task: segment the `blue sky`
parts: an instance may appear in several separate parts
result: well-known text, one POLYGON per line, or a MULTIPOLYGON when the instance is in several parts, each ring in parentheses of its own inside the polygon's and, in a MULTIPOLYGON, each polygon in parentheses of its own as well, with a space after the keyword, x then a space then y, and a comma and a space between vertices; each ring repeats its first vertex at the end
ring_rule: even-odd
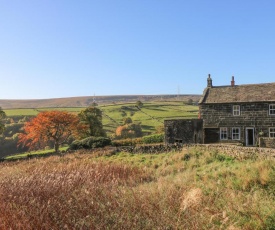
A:
POLYGON ((211 74, 214 85, 230 85, 231 75, 235 76, 236 84, 275 82, 275 1, 241 0, 222 1, 218 0, 164 0, 38 0, 0 0, 0 74, 1 82, 0 99, 27 99, 50 98, 96 95, 169 94, 201 94, 206 84, 207 74, 211 74))

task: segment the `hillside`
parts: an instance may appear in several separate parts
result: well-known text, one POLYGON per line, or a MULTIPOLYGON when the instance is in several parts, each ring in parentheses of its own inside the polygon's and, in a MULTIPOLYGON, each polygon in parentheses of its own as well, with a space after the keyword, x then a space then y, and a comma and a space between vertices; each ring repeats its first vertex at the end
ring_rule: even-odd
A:
POLYGON ((0 229, 228 229, 232 230, 267 229, 274 229, 275 223, 275 174, 274 161, 260 158, 236 159, 219 152, 196 148, 184 149, 180 152, 174 152, 158 154, 133 154, 121 152, 115 152, 111 149, 99 150, 95 152, 87 151, 81 151, 61 157, 59 156, 6 163, 0 163, 0 229))
MULTIPOLYGON (((198 118, 198 105, 188 105, 180 101, 174 101, 144 102, 142 108, 138 110, 135 101, 126 103, 120 102, 116 103, 99 105, 98 108, 100 108, 103 113, 103 127, 109 137, 113 138, 117 127, 123 124, 123 118, 130 117, 134 123, 139 123, 142 129, 143 135, 153 134, 163 129, 163 122, 165 119, 186 118, 198 118)), ((84 107, 50 108, 39 108, 17 109, 4 109, 8 118, 6 120, 6 128, 4 132, 4 137, 0 141, 0 158, 8 155, 26 151, 26 149, 19 149, 17 146, 17 135, 21 132, 25 121, 30 118, 27 116, 36 116, 39 112, 49 110, 63 110, 78 114, 84 107)))
MULTIPOLYGON (((134 122, 140 122, 142 126, 143 132, 154 132, 157 126, 163 125, 164 119, 185 118, 196 118, 198 115, 198 106, 194 105, 187 105, 180 101, 168 101, 150 102, 146 101, 143 106, 140 110, 135 107, 135 102, 119 102, 111 104, 104 104, 98 107, 102 110, 103 114, 103 122, 104 128, 109 134, 113 133, 116 127, 122 124, 123 117, 131 117, 134 122)), ((79 113, 84 107, 61 107, 57 108, 50 107, 46 108, 39 108, 17 109, 4 109, 8 117, 36 116, 39 112, 49 110, 64 110, 75 113, 79 113)))
POLYGON ((26 108, 38 108, 61 107, 87 107, 92 103, 94 99, 98 104, 102 105, 106 104, 119 103, 136 102, 134 101, 141 100, 142 102, 159 101, 166 101, 173 100, 184 101, 188 101, 188 99, 192 99, 195 102, 199 101, 201 95, 117 95, 115 96, 90 96, 76 97, 62 98, 44 99, 22 100, 0 100, 0 105, 3 109, 26 108))

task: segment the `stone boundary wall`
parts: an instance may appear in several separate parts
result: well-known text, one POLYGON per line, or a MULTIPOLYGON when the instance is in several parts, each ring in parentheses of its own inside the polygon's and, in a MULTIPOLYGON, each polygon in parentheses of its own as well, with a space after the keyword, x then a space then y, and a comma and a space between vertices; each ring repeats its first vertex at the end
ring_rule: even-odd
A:
POLYGON ((145 153, 150 154, 155 154, 168 152, 175 151, 181 151, 184 149, 197 148, 198 150, 211 151, 217 151, 223 154, 225 154, 233 157, 239 159, 255 158, 259 158, 270 159, 275 160, 275 149, 271 148, 249 147, 238 146, 234 145, 218 144, 209 144, 179 145, 175 144, 171 145, 158 144, 156 145, 150 145, 126 147, 118 147, 116 151, 122 151, 139 154, 145 153))
POLYGON ((173 144, 169 145, 161 144, 151 144, 149 145, 131 146, 117 147, 117 151, 122 151, 139 154, 145 153, 150 154, 166 153, 176 151, 182 151, 182 150, 184 146, 179 144, 173 144))
MULTIPOLYGON (((94 149, 72 150, 56 154, 57 153, 51 153, 43 155, 31 155, 19 160, 27 160, 31 158, 52 156, 54 155, 59 156, 63 156, 64 154, 68 154, 73 153, 77 151, 81 151, 84 153, 93 153, 97 151, 103 151, 104 154, 108 153, 112 155, 122 151, 131 153, 136 154, 144 154, 142 153, 151 154, 156 154, 172 152, 180 152, 184 150, 188 151, 193 148, 198 150, 215 152, 216 151, 222 154, 225 154, 231 156, 240 160, 245 159, 258 159, 256 158, 275 160, 275 149, 271 148, 249 147, 245 147, 233 145, 225 144, 197 144, 187 145, 173 144, 169 145, 161 144, 154 144, 150 145, 131 146, 115 147, 109 147, 94 149)), ((0 161, 18 161, 19 159, 10 160, 6 160, 2 158, 0 161)))
POLYGON ((264 137, 260 137, 259 140, 259 145, 260 147, 275 148, 275 138, 264 137))
POLYGON ((275 149, 271 148, 251 147, 245 147, 233 145, 228 145, 210 144, 207 144, 203 145, 195 145, 199 148, 210 151, 218 151, 221 153, 223 153, 236 158, 239 159, 254 158, 258 158, 271 159, 275 160, 275 149))

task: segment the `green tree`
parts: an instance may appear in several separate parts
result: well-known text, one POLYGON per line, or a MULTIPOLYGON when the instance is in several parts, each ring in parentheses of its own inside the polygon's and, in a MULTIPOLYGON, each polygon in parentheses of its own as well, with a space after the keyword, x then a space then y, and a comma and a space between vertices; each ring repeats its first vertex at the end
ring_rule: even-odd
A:
POLYGON ((126 125, 124 124, 129 124, 133 122, 131 118, 129 117, 123 119, 123 124, 126 125))
POLYGON ((139 100, 136 102, 136 106, 139 108, 143 107, 143 103, 139 100))
POLYGON ((6 114, 5 113, 0 106, 0 134, 2 134, 5 128, 4 121, 5 117, 6 119, 6 114))
POLYGON ((192 105, 193 104, 193 100, 192 99, 188 99, 187 103, 188 105, 192 105))
POLYGON ((106 134, 104 130, 103 131, 102 118, 102 112, 100 109, 93 106, 94 107, 89 107, 84 110, 81 111, 78 115, 80 121, 80 125, 83 126, 79 129, 80 133, 80 137, 82 138, 85 138, 91 136, 106 136, 106 134))

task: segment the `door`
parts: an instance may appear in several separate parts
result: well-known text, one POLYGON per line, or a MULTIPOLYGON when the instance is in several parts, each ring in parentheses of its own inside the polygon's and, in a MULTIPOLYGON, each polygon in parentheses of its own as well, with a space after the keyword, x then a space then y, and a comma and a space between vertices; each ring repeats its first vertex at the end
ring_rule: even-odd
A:
POLYGON ((246 128, 246 146, 254 146, 254 128, 246 128))
POLYGON ((204 144, 212 143, 216 143, 219 142, 219 129, 217 128, 205 128, 204 131, 204 144))

